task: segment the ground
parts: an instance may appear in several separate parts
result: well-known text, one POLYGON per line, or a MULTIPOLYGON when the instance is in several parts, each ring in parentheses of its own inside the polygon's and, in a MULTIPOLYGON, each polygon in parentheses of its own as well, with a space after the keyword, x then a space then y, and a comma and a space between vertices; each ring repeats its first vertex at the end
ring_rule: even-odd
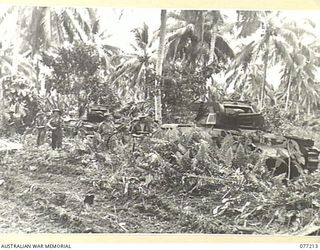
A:
POLYGON ((72 139, 64 139, 64 148, 59 151, 51 150, 48 143, 40 147, 33 145, 34 137, 29 137, 20 149, 2 151, 0 174, 1 203, 0 212, 0 233, 88 233, 92 232, 107 233, 221 233, 244 234, 302 234, 306 231, 310 234, 318 234, 320 201, 318 177, 320 172, 314 173, 300 181, 284 186, 276 179, 262 180, 263 175, 256 175, 253 169, 250 173, 238 169, 233 171, 218 163, 208 165, 205 161, 189 161, 200 157, 204 159, 208 157, 201 140, 195 156, 189 156, 188 144, 182 142, 178 144, 161 141, 147 141, 143 143, 149 148, 132 152, 131 147, 119 147, 116 152, 111 150, 97 153, 87 152, 72 139), (180 164, 167 161, 165 157, 171 158, 174 151, 176 162, 180 152, 186 151, 180 160, 180 164), (181 174, 181 167, 186 168, 185 172, 181 174), (309 233, 311 227, 316 229, 309 233), (200 163, 203 168, 199 170, 200 163))

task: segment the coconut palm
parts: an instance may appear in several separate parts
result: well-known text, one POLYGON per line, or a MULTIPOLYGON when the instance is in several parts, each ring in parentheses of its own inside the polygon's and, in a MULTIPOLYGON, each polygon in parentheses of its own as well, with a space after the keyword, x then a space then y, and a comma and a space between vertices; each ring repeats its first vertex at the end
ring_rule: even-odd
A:
POLYGON ((142 28, 137 28, 132 31, 135 39, 135 43, 131 45, 134 51, 133 53, 129 54, 123 54, 120 65, 117 68, 112 76, 112 84, 114 84, 121 89, 123 94, 127 94, 128 92, 132 94, 136 94, 138 99, 148 99, 150 96, 150 87, 151 75, 153 75, 156 61, 155 54, 155 50, 152 46, 154 41, 150 39, 149 28, 145 23, 142 28), (144 96, 139 96, 142 92, 144 96))
POLYGON ((286 27, 292 31, 290 39, 296 41, 290 44, 294 45, 290 54, 290 60, 286 61, 284 69, 282 71, 282 85, 283 93, 280 97, 285 98, 285 111, 289 108, 290 99, 296 103, 296 111, 299 115, 299 110, 301 105, 310 112, 310 107, 313 106, 318 105, 318 101, 319 93, 315 78, 316 78, 317 67, 316 67, 318 59, 316 49, 314 46, 314 42, 305 42, 311 39, 315 39, 312 32, 308 31, 306 24, 303 28, 295 22, 285 24, 286 27))
POLYGON ((39 52, 40 48, 46 49, 50 46, 60 46, 66 41, 72 42, 76 40, 83 42, 94 41, 95 35, 97 35, 99 31, 99 19, 95 9, 87 8, 64 8, 42 7, 34 7, 31 12, 27 34, 27 38, 30 40, 31 50, 33 55, 39 52))
MULTIPOLYGON (((251 42, 246 45, 237 55, 235 60, 229 71, 233 73, 229 79, 234 82, 240 78, 239 74, 247 75, 248 73, 252 72, 252 68, 260 64, 263 68, 262 72, 263 80, 260 87, 259 102, 258 102, 260 109, 264 106, 267 82, 267 77, 268 69, 276 64, 280 64, 284 67, 292 62, 291 52, 293 52, 293 48, 297 47, 298 42, 295 34, 290 25, 285 25, 280 22, 275 21, 280 19, 277 13, 273 13, 265 16, 264 24, 260 33, 260 36, 256 35, 251 42)), ((246 84, 245 79, 241 79, 244 80, 237 85, 246 84)))
POLYGON ((264 26, 264 20, 266 16, 266 15, 270 14, 270 11, 254 11, 238 10, 237 13, 237 19, 236 26, 238 30, 238 33, 237 38, 245 38, 250 36, 254 34, 261 28, 264 26))
POLYGON ((168 27, 167 32, 169 35, 167 39, 167 59, 174 60, 178 59, 183 61, 187 61, 187 65, 194 69, 197 62, 202 61, 204 65, 212 62, 215 55, 217 56, 217 60, 222 60, 226 58, 231 58, 234 56, 233 52, 228 43, 223 37, 223 32, 218 31, 222 28, 223 20, 221 13, 218 11, 185 10, 179 12, 170 12, 168 15, 169 18, 174 19, 174 22, 168 27))
POLYGON ((296 103, 296 113, 299 114, 300 106, 305 108, 310 113, 311 106, 317 106, 319 103, 319 98, 320 94, 319 90, 318 85, 315 80, 316 68, 313 62, 310 57, 309 50, 305 50, 303 55, 303 50, 298 51, 292 57, 292 62, 283 70, 282 75, 282 83, 280 87, 280 93, 279 97, 285 98, 285 110, 288 110, 290 103, 296 103))
MULTIPOLYGON (((162 74, 162 69, 164 57, 165 36, 166 32, 167 11, 165 10, 161 10, 161 21, 159 39, 158 53, 157 57, 156 66, 156 73, 158 77, 159 78, 162 74)), ((156 92, 155 99, 155 119, 157 122, 158 120, 161 125, 162 121, 161 98, 161 90, 159 87, 159 83, 157 79, 155 81, 155 88, 156 92)))

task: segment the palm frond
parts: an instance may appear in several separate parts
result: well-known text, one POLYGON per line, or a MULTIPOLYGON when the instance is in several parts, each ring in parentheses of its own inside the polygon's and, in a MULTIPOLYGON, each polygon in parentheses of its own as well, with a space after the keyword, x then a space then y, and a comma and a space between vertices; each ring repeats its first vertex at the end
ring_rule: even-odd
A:
POLYGON ((87 41, 87 36, 86 34, 79 24, 75 17, 73 12, 70 9, 66 8, 65 11, 66 14, 68 19, 70 20, 70 24, 71 24, 78 36, 81 41, 87 41))
POLYGON ((238 15, 238 18, 237 27, 241 28, 240 29, 240 31, 238 35, 238 38, 245 38, 252 35, 253 34, 261 27, 262 27, 263 23, 262 18, 260 12, 256 11, 237 11, 238 15))
POLYGON ((247 68, 252 58, 255 42, 253 41, 246 46, 243 49, 240 53, 236 55, 234 63, 234 68, 238 68, 239 66, 243 66, 243 68, 247 68))
POLYGON ((134 77, 132 81, 131 82, 131 86, 129 87, 133 88, 135 85, 139 85, 141 82, 142 77, 145 75, 145 64, 141 63, 139 63, 141 64, 137 66, 135 70, 136 72, 134 75, 134 77))
POLYGON ((209 15, 211 19, 214 24, 220 23, 220 24, 224 23, 224 19, 223 16, 220 11, 216 10, 212 10, 212 11, 207 12, 207 15, 209 15))
POLYGON ((93 25, 97 19, 95 14, 95 10, 90 8, 76 8, 74 14, 75 17, 80 26, 86 35, 86 36, 91 38, 92 33, 93 35, 92 29, 93 25))
MULTIPOLYGON (((2 24, 4 20, 6 20, 9 15, 10 15, 15 11, 16 7, 17 6, 11 6, 7 8, 0 17, 0 25, 2 24)), ((3 8, 2 6, 1 8, 3 8)))
POLYGON ((32 48, 32 52, 33 54, 40 49, 40 44, 39 39, 41 36, 41 28, 42 16, 41 9, 38 8, 40 7, 36 7, 32 9, 31 20, 29 28, 31 32, 28 38, 30 40, 30 44, 32 48))
POLYGON ((288 64, 292 64, 292 60, 289 54, 290 52, 288 46, 285 42, 282 41, 277 39, 273 39, 274 48, 274 56, 273 56, 275 59, 274 65, 275 64, 278 62, 277 58, 280 58, 288 64))
POLYGON ((308 18, 304 19, 304 22, 308 25, 309 25, 313 28, 317 27, 316 26, 316 23, 308 18))
POLYGON ((218 35, 216 36, 215 49, 216 50, 215 52, 216 54, 221 56, 222 57, 226 56, 227 57, 233 59, 235 56, 233 51, 229 44, 222 36, 218 35))
POLYGON ((305 27, 299 26, 295 23, 284 23, 282 27, 282 30, 285 31, 290 31, 300 37, 301 36, 305 35, 309 35, 313 37, 316 37, 314 33, 307 30, 305 27))
POLYGON ((296 48, 298 45, 299 44, 299 40, 296 33, 288 29, 279 29, 279 32, 281 32, 281 36, 285 38, 286 42, 292 46, 292 47, 296 48))
POLYGON ((303 69, 307 76, 311 79, 315 79, 317 70, 314 64, 309 62, 310 63, 306 63, 303 69))
POLYGON ((43 32, 43 36, 46 43, 46 45, 48 45, 50 44, 52 39, 51 34, 51 26, 52 28, 51 19, 51 11, 49 7, 45 7, 40 11, 43 13, 42 16, 41 25, 43 32))
POLYGON ((128 60, 127 60, 118 66, 112 77, 112 83, 110 84, 114 84, 117 81, 122 77, 131 73, 137 69, 139 67, 140 63, 138 59, 136 58, 132 58, 128 60))
POLYGON ((148 26, 144 23, 143 28, 136 28, 131 31, 133 32, 135 39, 136 43, 140 49, 146 49, 147 46, 149 42, 149 33, 148 35, 149 30, 148 26))
POLYGON ((167 18, 171 18, 175 20, 181 21, 185 21, 183 16, 181 15, 180 11, 176 12, 178 11, 169 11, 167 14, 167 18))
POLYGON ((70 43, 72 43, 74 39, 74 33, 72 27, 70 26, 70 22, 65 12, 63 12, 62 17, 62 25, 70 43))
POLYGON ((100 20, 96 20, 93 24, 92 31, 93 34, 97 34, 99 30, 100 26, 100 20))
MULTIPOLYGON (((187 26, 188 24, 184 21, 176 21, 172 24, 168 25, 168 27, 166 27, 166 33, 168 34, 175 33, 177 30, 187 26)), ((161 30, 158 30, 158 34, 160 31, 161 30)))

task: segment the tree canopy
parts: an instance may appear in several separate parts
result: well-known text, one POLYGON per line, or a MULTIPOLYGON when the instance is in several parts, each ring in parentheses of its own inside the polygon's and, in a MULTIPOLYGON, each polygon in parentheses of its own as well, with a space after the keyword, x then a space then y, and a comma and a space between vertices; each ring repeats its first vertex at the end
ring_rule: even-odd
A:
MULTIPOLYGON (((162 89, 161 96, 164 112, 177 112, 189 103, 201 99, 209 99, 213 96, 221 96, 221 92, 216 89, 223 89, 224 97, 232 93, 238 93, 240 98, 255 102, 261 110, 267 105, 280 105, 285 110, 297 113, 317 113, 319 104, 319 25, 316 21, 305 18, 294 20, 288 12, 254 11, 167 10, 166 30, 162 37, 163 56, 162 63, 162 75, 156 74, 160 30, 151 30, 146 22, 134 28, 125 36, 132 49, 128 51, 109 44, 110 37, 120 34, 108 34, 108 29, 115 24, 106 22, 107 17, 103 15, 103 9, 79 8, 27 7, 13 6, 3 10, 0 20, 0 33, 8 38, 2 42, 0 51, 1 69, 1 81, 6 83, 2 88, 3 100, 1 110, 8 109, 11 104, 5 90, 8 85, 8 77, 16 76, 11 81, 12 86, 17 86, 15 79, 24 79, 30 88, 35 88, 39 99, 55 93, 66 96, 83 94, 90 101, 97 103, 103 101, 106 92, 112 93, 112 100, 121 99, 123 103, 134 101, 151 101, 157 91, 154 82, 158 81, 157 88, 162 89), (15 32, 9 35, 8 19, 15 28, 15 32)), ((120 20, 131 13, 125 11, 113 12, 120 20)), ((79 97, 76 102, 82 102, 79 97)))

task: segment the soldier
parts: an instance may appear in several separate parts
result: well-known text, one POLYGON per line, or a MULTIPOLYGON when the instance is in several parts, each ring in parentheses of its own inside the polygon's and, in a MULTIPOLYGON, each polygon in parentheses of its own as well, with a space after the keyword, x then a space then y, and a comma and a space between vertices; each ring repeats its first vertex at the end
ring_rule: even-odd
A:
POLYGON ((101 136, 103 143, 104 146, 109 147, 109 142, 112 136, 115 132, 115 125, 113 119, 113 117, 111 113, 107 113, 105 114, 104 115, 104 120, 99 124, 98 131, 101 135, 101 136))
POLYGON ((112 114, 111 113, 108 113, 104 114, 104 120, 99 125, 99 132, 100 132, 102 136, 107 137, 111 135, 114 131, 114 123, 112 118, 112 114))
POLYGON ((15 117, 14 115, 14 111, 9 111, 8 127, 9 135, 10 137, 15 135, 16 131, 16 124, 17 126, 16 122, 17 122, 15 117))
POLYGON ((38 134, 37 135, 37 146, 39 146, 43 144, 45 139, 46 131, 46 117, 44 113, 39 113, 36 118, 36 126, 38 134))
POLYGON ((136 134, 140 132, 141 131, 140 124, 140 119, 137 117, 135 117, 131 122, 130 127, 130 131, 132 134, 136 134))
POLYGON ((130 130, 133 134, 143 134, 152 133, 152 118, 147 115, 141 115, 137 118, 133 119, 130 130))
POLYGON ((63 120, 61 117, 61 112, 59 109, 55 109, 51 112, 53 113, 53 117, 48 121, 47 125, 50 129, 52 132, 52 145, 51 143, 52 149, 60 149, 62 146, 62 132, 63 120))

